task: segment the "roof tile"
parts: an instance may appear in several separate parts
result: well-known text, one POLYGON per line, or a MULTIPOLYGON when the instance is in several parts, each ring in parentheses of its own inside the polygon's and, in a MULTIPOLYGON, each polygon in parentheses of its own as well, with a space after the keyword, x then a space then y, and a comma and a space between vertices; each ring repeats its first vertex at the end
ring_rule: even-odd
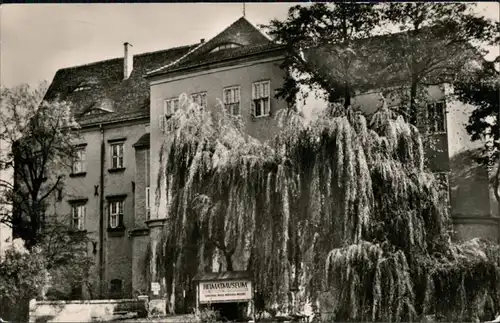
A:
POLYGON ((74 113, 81 125, 88 125, 97 122, 107 122, 123 120, 133 116, 140 117, 149 114, 149 82, 143 77, 147 72, 158 68, 181 57, 197 45, 189 45, 148 53, 133 55, 133 71, 128 79, 123 80, 123 58, 117 58, 69 68, 65 68, 58 70, 46 94, 45 99, 49 100, 57 98, 70 102, 74 105, 74 113), (100 108, 103 104, 115 112, 89 115, 83 115, 93 108, 100 108), (83 84, 91 84, 90 89, 79 91, 73 90, 83 84))

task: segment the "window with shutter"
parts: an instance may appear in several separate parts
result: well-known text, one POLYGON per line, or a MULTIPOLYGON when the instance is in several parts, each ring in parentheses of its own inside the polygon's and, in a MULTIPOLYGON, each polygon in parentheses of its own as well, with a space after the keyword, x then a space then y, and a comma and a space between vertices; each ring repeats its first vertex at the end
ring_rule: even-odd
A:
POLYGON ((434 134, 437 133, 442 133, 446 132, 446 110, 444 101, 437 102, 431 103, 427 105, 427 125, 428 133, 434 134))
POLYGON ((270 81, 259 81, 261 82, 256 82, 252 84, 252 112, 254 117, 262 117, 270 115, 270 81))
POLYGON ((195 93, 191 95, 191 100, 202 107, 206 107, 207 105, 207 92, 198 92, 200 93, 195 93))
POLYGON ((240 86, 235 86, 231 87, 228 87, 223 89, 223 102, 227 113, 236 116, 240 114, 240 86))
POLYGON ((179 108, 179 98, 169 98, 171 99, 166 99, 164 102, 164 113, 167 117, 173 115, 179 108))

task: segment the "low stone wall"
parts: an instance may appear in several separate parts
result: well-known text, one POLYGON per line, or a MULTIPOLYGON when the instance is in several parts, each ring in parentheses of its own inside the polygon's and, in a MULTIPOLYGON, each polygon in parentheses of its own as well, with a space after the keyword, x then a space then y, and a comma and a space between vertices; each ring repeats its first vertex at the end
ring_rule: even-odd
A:
POLYGON ((115 319, 128 313, 137 313, 138 317, 147 317, 147 300, 131 299, 126 299, 122 300, 93 300, 71 301, 39 301, 31 300, 30 305, 29 322, 96 322, 109 321, 115 319))

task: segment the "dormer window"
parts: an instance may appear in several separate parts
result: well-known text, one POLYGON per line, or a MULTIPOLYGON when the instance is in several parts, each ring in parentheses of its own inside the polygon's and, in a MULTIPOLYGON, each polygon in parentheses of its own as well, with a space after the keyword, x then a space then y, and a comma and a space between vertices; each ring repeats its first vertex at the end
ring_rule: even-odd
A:
POLYGON ((92 115, 104 113, 105 111, 102 110, 98 108, 93 108, 95 109, 92 109, 86 113, 84 114, 88 115, 92 115))
POLYGON ((234 43, 225 43, 227 44, 222 44, 216 47, 211 51, 212 53, 217 52, 221 50, 223 50, 228 49, 241 47, 241 45, 234 43))
POLYGON ((86 91, 91 89, 91 86, 87 85, 81 85, 77 87, 73 90, 73 92, 77 92, 86 91))
POLYGON ((94 86, 98 84, 98 81, 96 80, 87 80, 80 82, 78 85, 74 86, 71 92, 73 93, 76 92, 81 92, 91 90, 94 86))

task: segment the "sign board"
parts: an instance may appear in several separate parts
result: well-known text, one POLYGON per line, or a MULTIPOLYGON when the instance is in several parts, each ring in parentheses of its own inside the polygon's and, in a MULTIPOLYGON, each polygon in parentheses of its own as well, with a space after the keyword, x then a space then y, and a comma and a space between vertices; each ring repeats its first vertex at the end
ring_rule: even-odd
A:
POLYGON ((160 284, 157 282, 152 282, 151 285, 151 290, 154 296, 155 295, 159 295, 160 289, 160 284))
POLYGON ((199 303, 203 304, 210 303, 237 302, 244 302, 252 300, 252 283, 248 280, 231 280, 229 281, 203 281, 199 283, 199 303))

